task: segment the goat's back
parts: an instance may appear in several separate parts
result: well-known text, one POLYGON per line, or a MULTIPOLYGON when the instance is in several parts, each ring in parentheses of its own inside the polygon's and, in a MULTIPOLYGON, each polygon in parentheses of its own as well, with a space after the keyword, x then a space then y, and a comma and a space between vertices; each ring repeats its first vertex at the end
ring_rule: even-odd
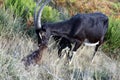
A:
POLYGON ((70 35, 73 37, 77 38, 81 40, 84 40, 86 38, 90 40, 88 41, 94 42, 98 41, 103 35, 105 35, 106 32, 108 27, 108 17, 105 15, 101 13, 90 13, 88 14, 78 14, 73 17, 70 19, 72 22, 73 23, 70 35))

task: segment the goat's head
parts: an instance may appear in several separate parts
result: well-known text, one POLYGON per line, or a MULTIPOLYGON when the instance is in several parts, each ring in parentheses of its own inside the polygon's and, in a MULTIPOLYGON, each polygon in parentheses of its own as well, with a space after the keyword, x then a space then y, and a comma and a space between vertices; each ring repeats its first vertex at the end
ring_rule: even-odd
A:
POLYGON ((42 4, 37 13, 36 15, 36 10, 39 5, 42 1, 43 0, 41 0, 37 3, 34 13, 34 24, 35 28, 38 38, 38 43, 42 43, 43 40, 44 42, 45 36, 46 32, 45 34, 46 31, 44 27, 46 27, 46 24, 43 24, 42 26, 41 22, 41 18, 42 12, 46 4, 47 4, 52 0, 47 0, 42 4))

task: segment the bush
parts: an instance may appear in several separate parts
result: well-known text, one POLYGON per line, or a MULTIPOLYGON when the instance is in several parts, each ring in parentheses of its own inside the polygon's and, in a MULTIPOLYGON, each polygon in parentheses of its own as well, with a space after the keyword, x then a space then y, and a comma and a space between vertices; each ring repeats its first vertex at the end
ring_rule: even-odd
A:
POLYGON ((45 22, 49 22, 47 21, 51 22, 55 22, 60 20, 60 16, 59 12, 55 9, 54 9, 50 6, 45 6, 45 7, 42 14, 42 21, 45 22))
MULTIPOLYGON (((21 29, 25 29, 27 25, 26 33, 30 36, 33 36, 34 30, 33 28, 35 27, 31 27, 33 23, 33 17, 34 9, 36 5, 37 4, 33 1, 35 0, 5 0, 5 6, 6 10, 5 8, 6 12, 8 9, 12 12, 13 12, 11 15, 11 17, 15 19, 17 17, 21 17, 22 19, 20 20, 23 20, 19 23, 18 23, 19 25, 22 21, 22 24, 25 25, 20 27, 22 27, 21 29)), ((45 22, 49 22, 47 21, 51 22, 54 22, 60 20, 59 16, 59 12, 55 9, 54 9, 50 6, 45 6, 44 11, 43 9, 42 21, 45 22)), ((4 17, 5 20, 2 21, 2 18, 1 20, 4 25, 8 23, 6 22, 9 22, 5 16, 4 17)), ((1 19, 3 15, 3 14, 2 10, 1 12, 2 14, 1 19)), ((17 28, 20 26, 16 26, 17 28)), ((14 28, 16 24, 17 25, 16 23, 14 26, 14 28)), ((4 12, 6 13, 5 10, 4 12)), ((25 30, 21 30, 23 31, 25 30)))
POLYGON ((115 19, 111 17, 109 20, 109 27, 107 33, 105 37, 107 41, 105 42, 104 46, 104 50, 111 53, 118 54, 119 54, 120 57, 120 19, 115 19))
POLYGON ((32 0, 5 0, 5 8, 8 8, 14 12, 14 15, 19 16, 25 19, 26 20, 30 18, 33 14, 34 6, 35 8, 35 2, 32 0))
MULTIPOLYGON (((36 5, 37 4, 33 1, 35 0, 5 0, 5 8, 8 8, 14 12, 15 16, 17 16, 22 17, 25 21, 28 20, 26 21, 31 20, 31 17, 33 17, 34 9, 36 5)), ((42 18, 44 22, 47 21, 51 21, 52 22, 57 20, 58 22, 59 18, 59 13, 56 9, 52 9, 52 7, 48 6, 46 6, 43 11, 43 13, 42 18)))

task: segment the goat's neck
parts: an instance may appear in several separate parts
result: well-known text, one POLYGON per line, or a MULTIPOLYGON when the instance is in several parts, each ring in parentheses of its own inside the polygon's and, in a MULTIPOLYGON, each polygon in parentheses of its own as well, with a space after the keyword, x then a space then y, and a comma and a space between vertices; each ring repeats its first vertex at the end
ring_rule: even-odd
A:
POLYGON ((63 21, 65 22, 60 22, 49 24, 47 25, 49 26, 47 26, 49 30, 50 28, 51 34, 60 36, 64 35, 68 35, 71 30, 71 23, 68 22, 70 21, 63 21))

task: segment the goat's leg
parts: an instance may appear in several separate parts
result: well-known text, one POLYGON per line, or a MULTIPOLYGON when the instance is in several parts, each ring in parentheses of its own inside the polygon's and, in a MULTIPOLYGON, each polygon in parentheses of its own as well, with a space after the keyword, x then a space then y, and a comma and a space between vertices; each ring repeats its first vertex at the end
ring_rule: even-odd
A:
POLYGON ((96 45, 94 53, 92 57, 92 59, 93 59, 100 45, 99 43, 98 45, 96 45))
MULTIPOLYGON (((72 46, 71 47, 71 43, 68 39, 64 38, 61 38, 61 39, 58 45, 58 56, 61 57, 62 53, 61 53, 63 49, 68 47, 70 50, 72 46)), ((68 53, 68 52, 67 51, 67 53, 68 53)))
POLYGON ((62 53, 61 53, 63 49, 67 47, 67 46, 68 45, 63 43, 62 38, 60 42, 59 41, 58 52, 58 56, 61 58, 62 53))
POLYGON ((102 39, 99 40, 99 44, 97 46, 96 44, 94 55, 93 53, 92 59, 93 61, 94 56, 95 56, 97 51, 99 47, 103 42, 104 36, 100 38, 102 39))
POLYGON ((81 42, 76 42, 71 52, 71 54, 68 54, 68 60, 70 61, 69 64, 71 64, 73 60, 71 59, 73 59, 75 54, 77 50, 81 45, 81 42))
POLYGON ((62 53, 61 53, 64 48, 68 47, 69 48, 69 52, 68 50, 67 54, 70 54, 71 48, 72 50, 72 45, 71 44, 65 45, 62 43, 62 45, 58 44, 61 46, 58 48, 58 56, 61 57, 62 53))
MULTIPOLYGON (((68 54, 71 54, 70 53, 70 52, 72 49, 72 45, 70 44, 68 44, 69 49, 68 54)), ((68 55, 68 56, 69 56, 70 55, 68 55)))
POLYGON ((58 46, 58 55, 61 59, 62 52, 61 54, 62 50, 67 46, 65 46, 63 40, 62 42, 63 38, 62 38, 59 43, 58 46))
POLYGON ((58 50, 58 56, 61 58, 62 53, 61 53, 64 48, 60 47, 58 50))
POLYGON ((94 56, 95 56, 98 49, 100 45, 100 42, 97 46, 96 44, 95 50, 92 56, 92 63, 94 60, 94 56))
POLYGON ((80 41, 76 41, 73 49, 71 54, 68 54, 68 57, 71 61, 72 56, 76 53, 77 49, 81 46, 81 42, 80 41))

